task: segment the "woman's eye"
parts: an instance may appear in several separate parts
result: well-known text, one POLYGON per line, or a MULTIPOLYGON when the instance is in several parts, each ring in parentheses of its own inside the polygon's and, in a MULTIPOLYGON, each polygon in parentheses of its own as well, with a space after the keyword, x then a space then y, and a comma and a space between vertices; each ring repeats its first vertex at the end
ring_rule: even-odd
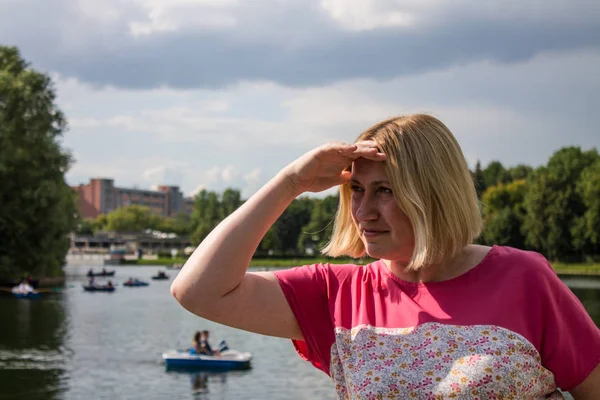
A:
POLYGON ((360 191, 363 189, 359 186, 355 185, 352 185, 350 186, 352 191, 355 192, 360 191))
POLYGON ((391 194, 392 192, 393 191, 389 188, 383 187, 381 187, 378 189, 380 192, 387 193, 391 194))

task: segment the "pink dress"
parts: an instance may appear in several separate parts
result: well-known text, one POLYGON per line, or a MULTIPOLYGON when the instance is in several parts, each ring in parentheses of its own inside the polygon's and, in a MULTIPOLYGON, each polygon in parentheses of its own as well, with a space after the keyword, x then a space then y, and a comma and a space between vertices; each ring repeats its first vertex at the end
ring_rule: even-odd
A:
POLYGON ((340 399, 391 399, 404 398, 433 399, 450 398, 473 399, 563 399, 558 388, 567 391, 579 385, 600 362, 600 332, 579 301, 560 280, 544 257, 539 254, 495 245, 481 263, 461 276, 447 281, 427 283, 405 282, 394 275, 381 260, 365 266, 319 264, 278 271, 276 275, 306 340, 293 342, 298 354, 331 376, 340 399))

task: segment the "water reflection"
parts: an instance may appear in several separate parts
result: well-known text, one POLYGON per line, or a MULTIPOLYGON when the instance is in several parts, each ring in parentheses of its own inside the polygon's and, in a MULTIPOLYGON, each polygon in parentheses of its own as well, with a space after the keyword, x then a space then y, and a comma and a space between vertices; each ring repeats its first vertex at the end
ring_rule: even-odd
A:
POLYGON ((203 394, 208 393, 208 374, 205 372, 199 372, 190 375, 192 386, 192 392, 195 394, 203 394))
POLYGON ((65 346, 65 337, 68 329, 66 315, 62 296, 58 294, 50 294, 46 297, 38 300, 24 299, 16 299, 8 294, 0 297, 0 319, 3 328, 0 337, 0 387, 3 393, 8 393, 14 396, 29 399, 59 399, 66 388, 66 364, 71 355, 65 346))
POLYGON ((222 371, 200 370, 178 369, 167 369, 167 374, 178 375, 187 375, 191 387, 191 391, 195 400, 211 400, 227 398, 224 394, 228 392, 228 378, 232 378, 241 377, 246 374, 250 373, 250 370, 240 371, 222 371))
POLYGON ((226 384, 227 373, 223 372, 217 372, 199 371, 190 374, 190 379, 191 383, 192 391, 196 399, 204 399, 208 400, 210 398, 209 394, 210 392, 209 385, 209 381, 213 385, 217 384, 222 387, 226 384))

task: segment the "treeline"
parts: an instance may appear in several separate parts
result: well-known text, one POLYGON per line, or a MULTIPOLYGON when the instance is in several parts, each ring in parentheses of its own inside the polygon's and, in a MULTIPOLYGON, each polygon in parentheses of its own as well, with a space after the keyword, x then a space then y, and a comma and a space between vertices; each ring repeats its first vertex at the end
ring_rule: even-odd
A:
POLYGON ((600 158, 596 149, 584 151, 577 147, 566 147, 555 152, 546 165, 529 172, 525 176, 515 179, 510 176, 511 170, 505 171, 497 167, 496 185, 486 180, 485 171, 474 171, 475 182, 479 185, 483 182, 481 198, 485 217, 486 225, 480 241, 487 244, 496 243, 537 250, 552 260, 569 261, 589 261, 598 259, 600 252, 600 158))
POLYGON ((11 279, 27 273, 36 276, 53 276, 61 274, 69 244, 68 235, 75 225, 76 204, 72 193, 63 176, 72 163, 71 155, 61 147, 62 134, 67 127, 67 121, 55 103, 55 92, 51 78, 32 69, 15 47, 0 46, 0 279, 11 279))
MULTIPOLYGON (((482 244, 497 244, 536 250, 553 260, 568 261, 588 261, 600 258, 600 157, 596 149, 584 151, 577 147, 566 147, 555 152, 546 165, 535 169, 526 165, 505 168, 499 161, 493 161, 484 168, 478 162, 472 174, 481 202, 486 227, 477 241, 482 244)), ((204 190, 197 195, 193 214, 189 216, 181 214, 174 218, 162 218, 152 215, 148 209, 138 206, 132 206, 118 210, 92 221, 82 221, 79 230, 89 232, 101 229, 119 231, 139 231, 148 228, 190 236, 194 244, 200 243, 218 223, 243 203, 239 190, 227 189, 221 194, 204 190)), ((317 254, 330 238, 338 200, 337 196, 329 196, 322 199, 303 197, 294 200, 265 236, 256 253, 260 256, 300 256, 317 254)))

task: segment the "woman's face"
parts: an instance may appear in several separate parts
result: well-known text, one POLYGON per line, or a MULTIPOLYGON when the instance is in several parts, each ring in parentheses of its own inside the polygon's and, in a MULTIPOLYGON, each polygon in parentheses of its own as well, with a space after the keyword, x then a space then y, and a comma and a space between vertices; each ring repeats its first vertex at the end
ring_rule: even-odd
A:
POLYGON ((386 174, 384 162, 368 160, 360 157, 353 164, 350 184, 352 189, 351 203, 352 207, 352 217, 368 255, 374 258, 404 262, 408 263, 411 259, 414 247, 414 235, 411 222, 395 201, 391 185, 386 174))

